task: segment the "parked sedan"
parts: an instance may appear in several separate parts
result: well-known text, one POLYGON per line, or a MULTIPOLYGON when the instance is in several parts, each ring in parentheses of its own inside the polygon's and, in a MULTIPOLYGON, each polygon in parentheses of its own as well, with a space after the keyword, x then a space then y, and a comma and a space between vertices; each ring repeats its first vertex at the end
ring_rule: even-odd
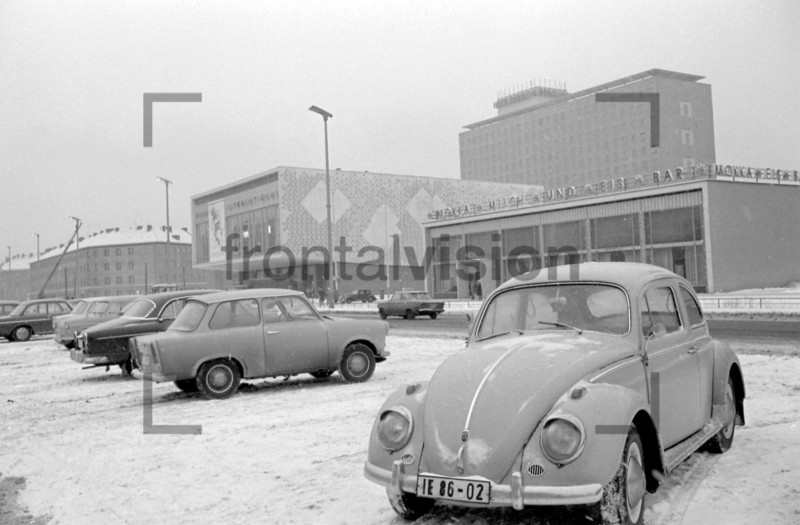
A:
POLYGON ((385 319, 390 315, 398 315, 409 319, 413 319, 419 315, 427 315, 432 319, 436 319, 439 313, 444 312, 444 303, 440 301, 435 301, 428 292, 422 291, 402 291, 394 293, 388 300, 378 302, 378 311, 381 318, 385 319))
POLYGON ((18 301, 10 301, 4 300, 0 302, 0 316, 4 316, 9 314, 19 303, 18 301))
POLYGON ((645 492, 655 491, 662 479, 700 446, 721 454, 731 446, 736 424, 744 424, 745 387, 739 359, 726 344, 712 339, 690 282, 660 267, 630 263, 588 263, 527 274, 503 284, 485 301, 469 331, 467 348, 443 362, 429 381, 402 387, 390 395, 380 410, 373 426, 365 472, 367 478, 386 487, 391 506, 404 518, 414 518, 428 511, 437 500, 457 505, 522 508, 529 506, 572 505, 587 506, 594 522, 642 524, 645 492))
POLYGON ((164 333, 134 338, 132 348, 145 379, 158 382, 173 381, 178 388, 187 392, 199 391, 210 398, 225 398, 236 392, 241 379, 287 376, 308 373, 317 378, 325 378, 337 371, 346 382, 363 382, 372 376, 377 362, 384 361, 389 355, 384 346, 389 324, 384 321, 335 318, 320 315, 301 292, 282 289, 251 289, 216 293, 190 299, 171 327, 164 333))
POLYGON ((58 316, 53 320, 55 335, 55 341, 69 348, 74 347, 76 334, 87 328, 118 317, 123 313, 124 308, 141 296, 135 295, 127 295, 123 296, 117 296, 90 298, 80 303, 70 314, 58 316))
POLYGON ((53 333, 53 317, 70 312, 71 308, 67 301, 59 299, 37 299, 23 302, 19 304, 7 315, 0 317, 0 336, 12 341, 28 341, 33 334, 40 335, 53 333))
POLYGON ((132 336, 164 331, 169 327, 183 307, 188 297, 210 293, 218 290, 185 290, 160 293, 142 296, 127 307, 123 315, 83 330, 76 338, 76 347, 71 350, 70 357, 74 362, 95 366, 104 366, 119 365, 125 373, 130 374, 133 368, 133 363, 130 356, 128 342, 132 336))

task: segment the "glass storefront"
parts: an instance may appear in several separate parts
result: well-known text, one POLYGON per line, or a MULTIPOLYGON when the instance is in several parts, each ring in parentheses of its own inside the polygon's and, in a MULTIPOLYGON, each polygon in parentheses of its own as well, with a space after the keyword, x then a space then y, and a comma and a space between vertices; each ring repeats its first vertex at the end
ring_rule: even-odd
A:
POLYGON ((691 193, 646 198, 635 201, 601 204, 573 209, 518 216, 511 219, 486 221, 482 232, 478 223, 469 223, 470 233, 452 234, 462 226, 446 225, 448 234, 437 233, 435 225, 428 230, 430 243, 436 250, 431 290, 440 298, 472 298, 478 289, 485 295, 510 278, 526 272, 550 266, 591 261, 610 262, 647 262, 670 270, 686 278, 701 292, 707 287, 703 216, 699 190, 691 193), (528 222, 524 227, 514 223, 528 222))

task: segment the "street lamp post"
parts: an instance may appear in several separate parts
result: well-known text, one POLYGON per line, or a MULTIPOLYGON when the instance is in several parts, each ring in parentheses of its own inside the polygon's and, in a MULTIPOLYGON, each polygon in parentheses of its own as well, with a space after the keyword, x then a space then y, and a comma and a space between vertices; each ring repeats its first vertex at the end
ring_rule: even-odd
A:
POLYGON ((39 249, 40 243, 40 234, 36 233, 32 234, 35 236, 36 236, 37 242, 37 263, 40 259, 40 247, 39 249))
POLYGON ((77 278, 79 265, 79 231, 81 224, 81 219, 73 216, 69 217, 75 221, 75 238, 76 244, 75 259, 75 263, 73 277, 73 282, 74 296, 76 299, 79 297, 78 282, 77 278))
POLYGON ((325 156, 326 188, 326 194, 327 226, 328 260, 329 271, 327 291, 328 303, 329 307, 333 308, 335 303, 332 285, 334 274, 334 269, 332 239, 331 199, 330 188, 329 158, 328 145, 327 120, 334 115, 321 108, 312 105, 309 110, 322 116, 324 124, 325 156))
POLYGON ((8 250, 8 270, 12 269, 11 268, 11 247, 10 245, 6 245, 6 247, 8 250))
POLYGON ((169 269, 170 249, 170 229, 169 206, 169 185, 172 184, 172 181, 162 177, 158 176, 155 178, 162 181, 165 185, 166 207, 166 229, 167 241, 165 263, 165 278, 166 282, 171 282, 168 276, 169 269))

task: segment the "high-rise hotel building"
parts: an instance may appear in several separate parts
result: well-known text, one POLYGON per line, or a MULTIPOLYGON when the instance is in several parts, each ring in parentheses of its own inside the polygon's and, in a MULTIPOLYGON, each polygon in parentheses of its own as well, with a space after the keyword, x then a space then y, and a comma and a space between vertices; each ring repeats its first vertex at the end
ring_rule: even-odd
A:
POLYGON ((570 94, 563 87, 531 86, 500 97, 495 103, 497 116, 468 125, 460 135, 461 179, 542 185, 546 188, 593 183, 599 180, 633 176, 677 167, 716 163, 711 86, 697 81, 705 77, 657 69, 646 71, 570 94))

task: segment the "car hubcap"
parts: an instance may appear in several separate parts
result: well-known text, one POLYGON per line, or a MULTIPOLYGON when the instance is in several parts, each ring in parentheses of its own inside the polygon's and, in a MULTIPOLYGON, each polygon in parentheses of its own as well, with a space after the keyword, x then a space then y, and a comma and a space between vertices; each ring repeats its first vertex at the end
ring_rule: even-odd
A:
POLYGON ((364 355, 359 353, 351 355, 348 359, 348 370, 355 376, 360 376, 364 374, 368 367, 368 362, 364 355))
POLYGON ((633 443, 630 448, 627 462, 626 477, 626 488, 628 513, 632 521, 636 522, 642 510, 643 499, 645 491, 645 477, 642 465, 641 451, 637 444, 633 443))
POLYGON ((224 367, 219 366, 211 369, 208 375, 208 382, 213 391, 224 391, 230 383, 231 379, 231 376, 228 369, 224 367))
POLYGON ((21 340, 26 340, 29 336, 29 332, 27 328, 18 328, 16 334, 17 332, 17 338, 21 340))

